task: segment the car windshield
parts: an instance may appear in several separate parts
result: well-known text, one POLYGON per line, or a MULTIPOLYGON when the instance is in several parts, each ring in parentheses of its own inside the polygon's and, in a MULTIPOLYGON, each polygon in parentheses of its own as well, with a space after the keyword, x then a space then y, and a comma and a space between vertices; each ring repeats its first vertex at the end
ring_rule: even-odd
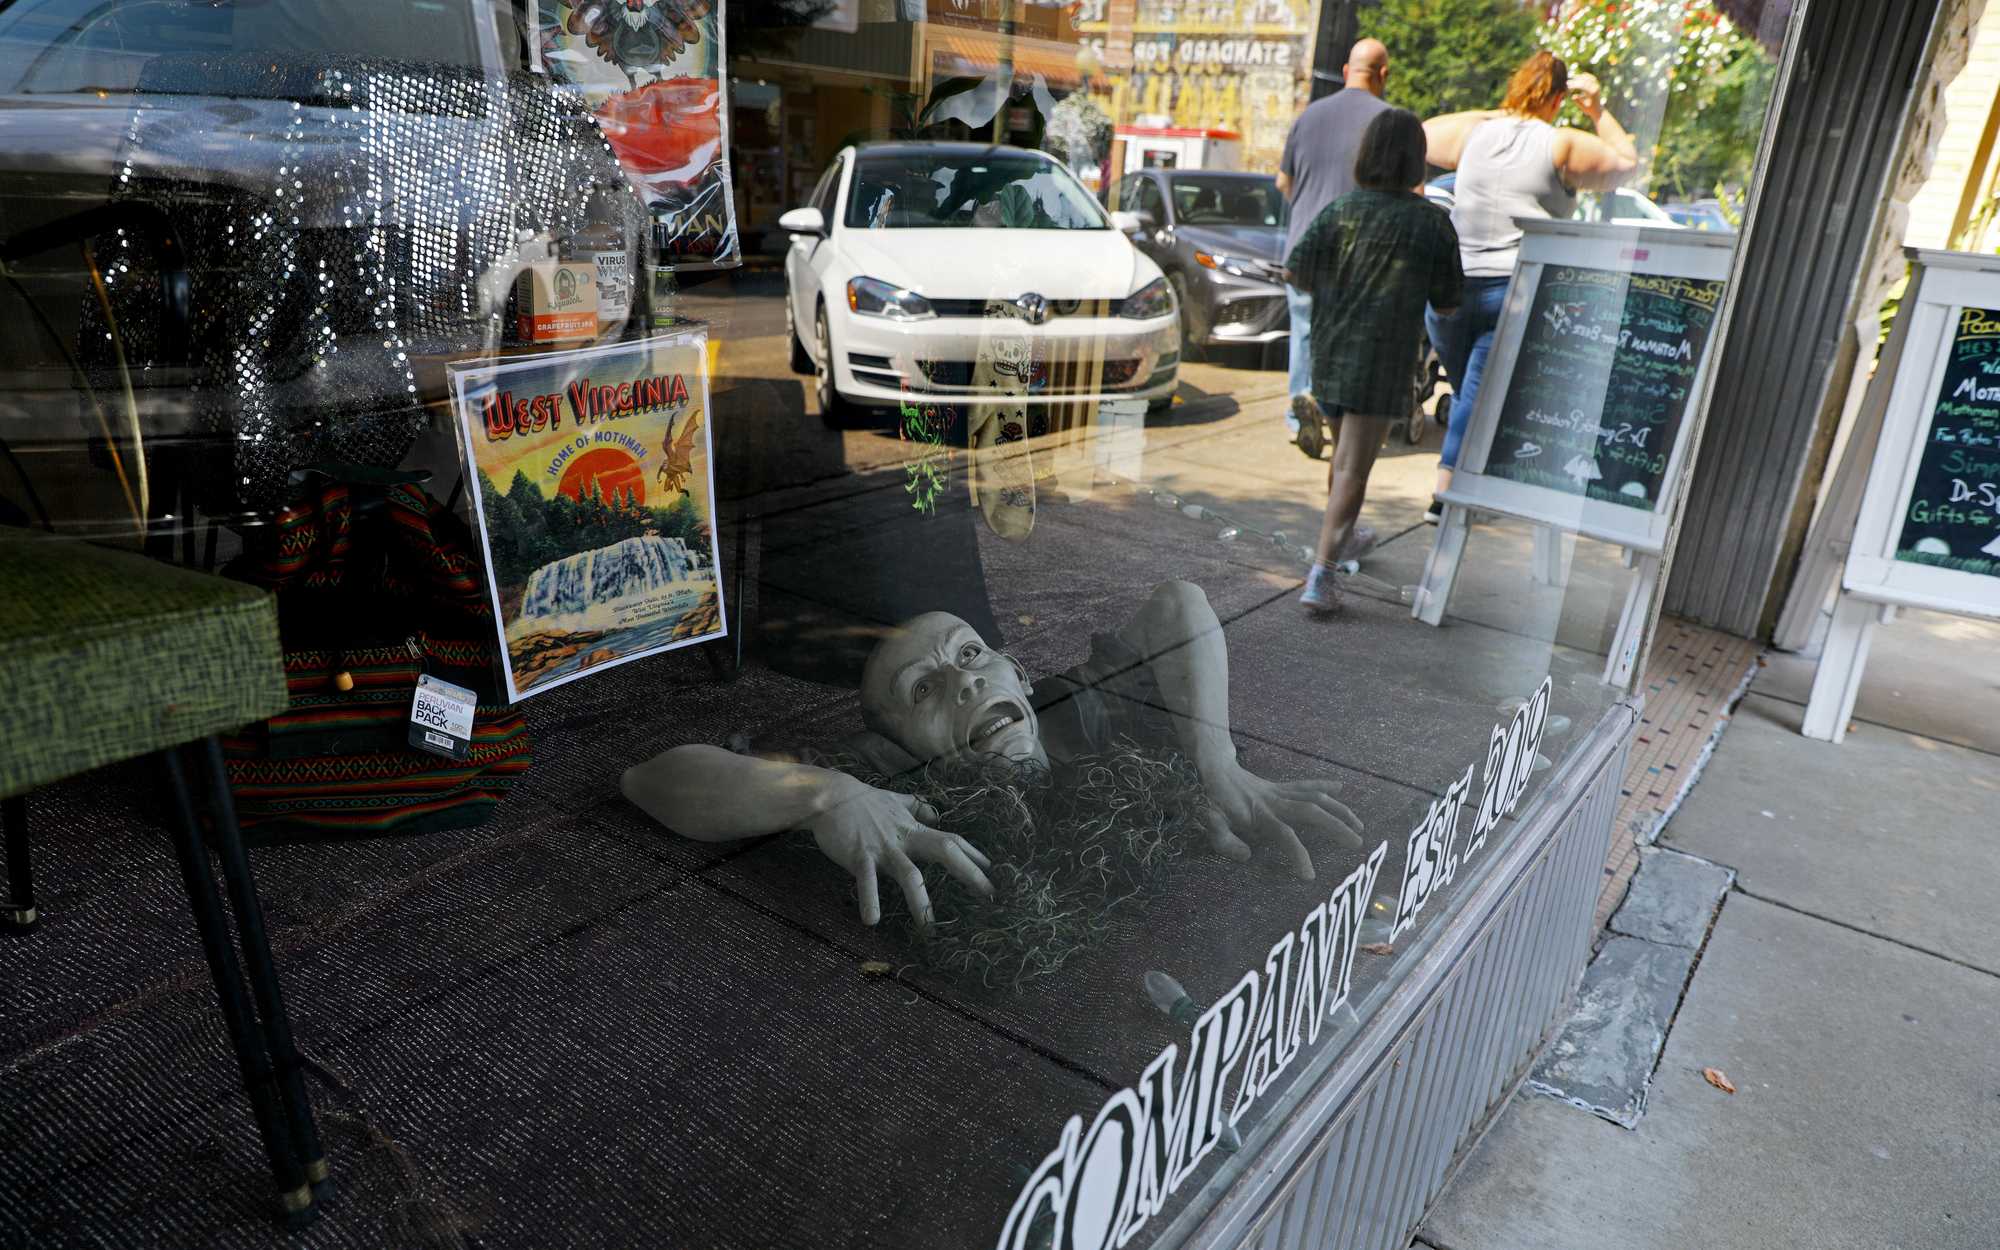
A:
POLYGON ((1273 179, 1226 177, 1201 177, 1180 176, 1171 179, 1176 221, 1186 225, 1273 226, 1285 225, 1287 206, 1273 179))
POLYGON ((988 151, 963 154, 908 153, 863 155, 858 162, 844 220, 852 228, 912 228, 991 227, 1038 229, 1105 229, 1109 223, 1087 191, 1057 162, 1035 154, 988 151))
POLYGON ((0 94, 197 94, 246 98, 297 98, 331 58, 348 57, 399 63, 421 46, 427 64, 477 69, 481 64, 469 7, 435 0, 277 0, 200 4, 167 0, 0 0, 0 94))

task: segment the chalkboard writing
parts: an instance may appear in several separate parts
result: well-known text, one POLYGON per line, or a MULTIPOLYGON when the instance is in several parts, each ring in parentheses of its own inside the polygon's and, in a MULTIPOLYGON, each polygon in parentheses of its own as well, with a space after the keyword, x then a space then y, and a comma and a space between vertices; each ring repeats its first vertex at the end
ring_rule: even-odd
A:
POLYGON ((1963 308, 1948 353, 1942 384, 1926 425, 1917 472, 1906 503, 1895 559, 2000 578, 2000 311, 1963 308))
POLYGON ((1665 475, 1723 291, 1724 282, 1551 265, 1543 268, 1487 460, 1486 474, 1592 499, 1650 511, 1659 507, 1665 475))

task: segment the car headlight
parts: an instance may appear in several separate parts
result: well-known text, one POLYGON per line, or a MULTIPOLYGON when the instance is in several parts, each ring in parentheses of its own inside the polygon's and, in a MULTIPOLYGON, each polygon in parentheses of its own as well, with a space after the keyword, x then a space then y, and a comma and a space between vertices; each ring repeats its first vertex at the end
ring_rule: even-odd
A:
POLYGON ((919 321, 933 318, 936 314, 928 301, 917 293, 868 277, 855 277, 846 284, 849 307, 855 313, 902 321, 919 321))
POLYGON ((1167 280, 1163 276, 1120 301, 1118 316, 1135 319, 1153 319, 1171 314, 1174 308, 1173 296, 1167 280))
POLYGON ((1196 264, 1209 269, 1219 269, 1236 276, 1250 276, 1248 263, 1228 255, 1197 250, 1193 253, 1196 264))

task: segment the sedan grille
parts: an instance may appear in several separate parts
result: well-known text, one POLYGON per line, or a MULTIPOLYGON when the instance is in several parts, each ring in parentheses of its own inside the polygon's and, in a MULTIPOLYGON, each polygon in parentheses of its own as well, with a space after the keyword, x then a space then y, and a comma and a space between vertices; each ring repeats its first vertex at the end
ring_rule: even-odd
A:
MULTIPOLYGON (((997 305, 995 316, 1008 316, 1009 299, 982 299, 932 298, 927 301, 939 318, 969 318, 986 316, 989 304, 997 305)), ((1074 316, 1099 317, 1108 316, 1118 302, 1114 299, 1070 300, 1051 300, 1047 303, 1050 319, 1074 316)))
MULTIPOLYGON (((1030 366, 1028 389, 1031 394, 1086 394, 1102 388, 1129 388, 1142 364, 1138 358, 1104 360, 1095 381, 1082 364, 1075 362, 1056 364, 1038 362, 1030 366)), ((932 388, 960 390, 969 390, 973 385, 975 362, 962 360, 947 361, 919 361, 919 369, 932 388)))

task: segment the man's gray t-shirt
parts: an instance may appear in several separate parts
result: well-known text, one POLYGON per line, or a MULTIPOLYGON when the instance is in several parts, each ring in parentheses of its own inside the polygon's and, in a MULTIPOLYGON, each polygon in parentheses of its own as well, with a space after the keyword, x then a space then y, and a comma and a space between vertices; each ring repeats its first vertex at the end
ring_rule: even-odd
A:
POLYGON ((1354 164, 1361 138, 1370 122, 1389 105, 1364 89, 1348 87, 1311 103, 1295 120, 1287 136, 1279 169, 1292 181, 1290 220, 1286 245, 1287 256, 1305 230, 1328 204, 1355 188, 1354 164))

